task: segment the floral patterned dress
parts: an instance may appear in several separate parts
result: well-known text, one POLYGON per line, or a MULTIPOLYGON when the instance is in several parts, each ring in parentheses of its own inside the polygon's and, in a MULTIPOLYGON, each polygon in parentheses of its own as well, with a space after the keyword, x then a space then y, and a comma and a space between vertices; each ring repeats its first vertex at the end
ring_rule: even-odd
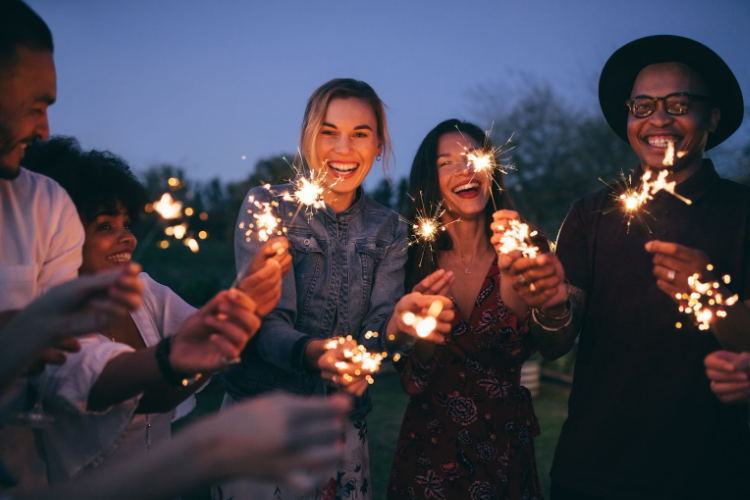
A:
POLYGON ((401 428, 388 491, 388 499, 459 499, 486 500, 543 498, 536 468, 533 438, 540 433, 529 390, 520 385, 521 365, 536 350, 528 328, 528 316, 519 320, 503 303, 500 296, 500 274, 496 261, 491 265, 468 320, 457 316, 444 345, 438 347, 429 365, 422 365, 413 354, 404 358, 399 367, 403 387, 410 397, 401 428))

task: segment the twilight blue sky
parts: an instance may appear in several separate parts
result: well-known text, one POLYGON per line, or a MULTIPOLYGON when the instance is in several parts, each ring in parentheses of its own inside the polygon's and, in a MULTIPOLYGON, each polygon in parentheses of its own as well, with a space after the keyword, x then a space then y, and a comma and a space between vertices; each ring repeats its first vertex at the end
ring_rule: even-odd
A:
MULTIPOLYGON (((190 178, 236 180, 245 177, 257 159, 295 150, 299 126, 307 97, 320 84, 333 77, 354 77, 369 82, 389 107, 389 119, 396 157, 394 176, 405 176, 420 140, 436 123, 449 117, 477 118, 476 88, 503 88, 520 84, 525 73, 551 81, 567 99, 598 109, 595 90, 598 74, 609 55, 621 45, 645 35, 668 33, 695 38, 718 52, 735 72, 746 98, 750 102, 750 3, 746 0, 373 0, 362 2, 291 0, 27 0, 49 24, 55 37, 58 74, 58 102, 50 111, 52 133, 76 135, 86 148, 108 149, 126 158, 137 171, 162 161, 184 166, 190 178)), ((382 177, 374 166, 369 185, 382 177)))

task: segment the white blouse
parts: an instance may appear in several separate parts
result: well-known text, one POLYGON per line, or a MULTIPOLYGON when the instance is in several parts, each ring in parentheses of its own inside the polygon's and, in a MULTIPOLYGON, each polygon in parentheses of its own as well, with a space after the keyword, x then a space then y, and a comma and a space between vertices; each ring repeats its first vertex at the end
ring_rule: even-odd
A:
MULTIPOLYGON (((146 455, 169 440, 171 433, 171 422, 184 416, 195 407, 195 397, 191 396, 167 414, 135 414, 141 395, 113 406, 101 412, 87 411, 88 397, 91 389, 108 362, 119 354, 134 351, 132 347, 115 342, 100 334, 92 334, 81 338, 81 352, 68 355, 66 363, 45 371, 46 381, 44 407, 55 414, 55 422, 40 433, 47 460, 49 482, 53 484, 78 475, 102 463, 140 455, 146 455)), ((182 324, 196 309, 189 305, 170 289, 156 282, 144 272, 139 275, 144 284, 143 306, 131 314, 146 346, 156 345, 163 338, 174 335, 182 324)))

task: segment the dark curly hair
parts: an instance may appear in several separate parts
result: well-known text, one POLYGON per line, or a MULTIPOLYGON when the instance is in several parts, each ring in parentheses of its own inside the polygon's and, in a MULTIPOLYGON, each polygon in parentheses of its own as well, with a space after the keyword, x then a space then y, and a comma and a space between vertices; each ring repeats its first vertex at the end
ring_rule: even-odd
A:
POLYGON ((108 151, 83 151, 79 143, 74 137, 55 136, 47 141, 42 142, 38 141, 26 148, 26 152, 22 162, 24 167, 47 176, 58 182, 68 193, 72 199, 84 225, 93 221, 100 213, 115 214, 119 201, 125 209, 132 220, 137 220, 147 202, 147 195, 144 187, 132 172, 124 160, 108 151))

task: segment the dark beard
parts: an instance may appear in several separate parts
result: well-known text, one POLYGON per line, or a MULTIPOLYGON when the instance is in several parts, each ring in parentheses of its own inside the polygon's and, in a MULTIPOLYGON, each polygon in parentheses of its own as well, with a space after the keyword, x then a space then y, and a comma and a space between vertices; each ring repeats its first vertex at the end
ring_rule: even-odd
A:
POLYGON ((20 166, 17 164, 13 165, 9 165, 4 162, 3 158, 13 151, 20 141, 14 140, 13 136, 8 129, 0 124, 0 179, 11 180, 15 179, 20 173, 20 166))

